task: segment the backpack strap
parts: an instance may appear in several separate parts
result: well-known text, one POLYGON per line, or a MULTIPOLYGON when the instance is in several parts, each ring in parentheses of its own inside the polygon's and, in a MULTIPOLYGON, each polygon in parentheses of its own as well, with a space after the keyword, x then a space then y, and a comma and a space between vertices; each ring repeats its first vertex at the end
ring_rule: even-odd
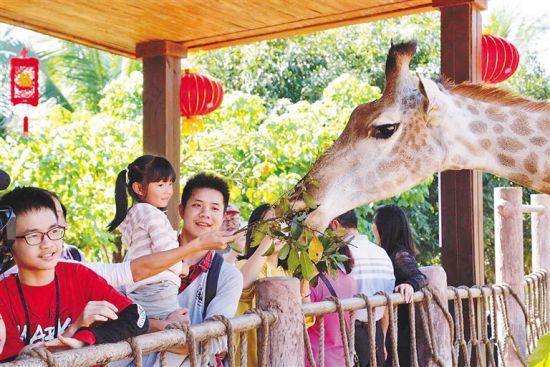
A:
POLYGON ((206 312, 209 305, 212 300, 216 295, 219 276, 224 260, 222 256, 217 253, 215 253, 208 273, 206 282, 203 312, 203 321, 206 316, 206 312))
POLYGON ((82 257, 80 252, 78 248, 74 246, 70 245, 65 245, 67 248, 73 260, 80 262, 82 262, 82 257))
POLYGON ((337 295, 331 283, 330 282, 323 273, 320 273, 319 275, 321 279, 324 283, 328 289, 330 293, 333 297, 337 297, 337 295))

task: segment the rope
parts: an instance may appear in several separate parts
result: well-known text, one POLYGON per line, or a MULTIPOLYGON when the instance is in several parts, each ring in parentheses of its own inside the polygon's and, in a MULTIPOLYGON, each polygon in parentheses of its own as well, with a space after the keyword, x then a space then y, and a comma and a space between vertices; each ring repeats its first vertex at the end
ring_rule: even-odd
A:
POLYGON ((470 357, 467 345, 465 341, 464 330, 464 323, 463 314, 462 301, 460 297, 458 289, 454 287, 447 287, 454 293, 456 297, 453 301, 454 305, 455 322, 456 330, 457 344, 456 348, 458 349, 457 357, 460 361, 460 354, 462 353, 463 358, 463 362, 466 367, 470 367, 470 357))
MULTIPOLYGON (((392 367, 399 367, 399 360, 397 348, 397 327, 395 313, 395 308, 391 299, 390 295, 386 292, 377 292, 382 295, 386 298, 388 307, 390 328, 391 343, 392 351, 391 349, 392 357, 392 367)), ((369 322, 372 323, 373 319, 369 318, 369 322)))
POLYGON ((137 367, 141 367, 142 365, 142 350, 137 341, 135 337, 131 337, 126 340, 129 344, 131 348, 132 352, 132 354, 133 364, 137 367))
POLYGON ((334 302, 336 307, 339 321, 341 338, 344 350, 345 359, 345 363, 346 367, 351 367, 350 355, 349 351, 347 326, 346 325, 344 312, 341 304, 339 298, 330 296, 332 297, 326 297, 328 301, 334 302))
MULTIPOLYGON (((507 303, 503 295, 502 300, 504 305, 505 317, 506 321, 505 326, 508 330, 506 331, 510 334, 512 343, 515 351, 517 355, 525 366, 527 366, 527 363, 524 358, 521 354, 515 338, 511 332, 509 324, 509 316, 507 303)), ((498 286, 505 290, 509 292, 509 293, 516 302, 521 309, 524 317, 525 323, 528 324, 529 322, 526 310, 524 304, 518 296, 508 284, 498 286)), ((529 340, 527 340, 527 347, 529 348, 529 340)), ((528 348, 528 354, 530 352, 528 348)))
POLYGON ((412 367, 418 367, 418 361, 416 341, 416 336, 415 303, 410 303, 408 306, 409 316, 410 338, 411 349, 411 353, 412 367))
POLYGON ((355 352, 355 327, 356 311, 352 309, 349 313, 350 323, 350 327, 348 335, 348 342, 350 353, 350 358, 352 362, 354 362, 355 352))
POLYGON ((21 352, 17 358, 17 360, 20 360, 28 358, 34 358, 39 359, 45 362, 48 367, 59 367, 59 364, 53 353, 46 348, 42 347, 38 347, 34 348, 28 348, 21 352))
MULTIPOLYGON (((185 343, 189 348, 189 356, 191 367, 195 367, 199 366, 199 364, 196 347, 196 343, 194 335, 188 323, 184 322, 175 322, 177 323, 172 323, 166 326, 165 330, 174 329, 181 330, 185 335, 185 343)), ((160 355, 160 367, 166 367, 166 351, 162 351, 160 355)))
POLYGON ((434 296, 430 288, 423 288, 424 300, 422 304, 421 313, 421 317, 425 333, 428 337, 428 345, 430 350, 433 363, 441 367, 444 367, 443 361, 439 357, 436 347, 435 332, 433 328, 433 324, 432 315, 430 308, 430 304, 432 303, 434 296))
POLYGON ((369 358, 370 366, 377 366, 376 350, 375 329, 374 315, 373 308, 370 301, 368 296, 364 294, 358 294, 353 297, 357 297, 363 299, 367 313, 368 321, 368 325, 367 323, 368 328, 367 333, 368 331, 369 351, 369 358))
POLYGON ((222 315, 215 315, 208 319, 210 320, 219 321, 224 324, 227 338, 228 353, 229 367, 236 367, 235 360, 235 340, 232 325, 229 319, 222 315))
POLYGON ((240 349, 241 347, 240 354, 240 366, 243 367, 247 366, 247 362, 248 344, 248 339, 247 332, 245 331, 240 334, 240 349))
POLYGON ((261 326, 259 331, 258 338, 260 342, 260 347, 258 350, 258 362, 260 367, 267 367, 267 354, 269 331, 269 323, 268 314, 264 311, 260 309, 250 309, 245 312, 245 314, 255 314, 259 316, 261 320, 261 326))
POLYGON ((325 329, 325 325, 324 316, 322 315, 320 316, 319 317, 320 326, 319 347, 319 367, 324 367, 325 353, 324 347, 325 343, 325 334, 326 336, 325 329))
MULTIPOLYGON (((304 320, 302 324, 303 330, 304 343, 306 351, 306 356, 309 363, 311 367, 315 367, 316 365, 314 359, 311 343, 308 332, 307 331, 307 327, 304 320)), ((319 351, 324 348, 324 341, 319 340, 319 351)), ((319 366, 323 367, 323 360, 320 359, 319 364, 319 366)))
MULTIPOLYGON (((476 353, 477 359, 477 364, 482 364, 483 359, 482 355, 483 349, 487 353, 489 362, 491 367, 495 367, 494 349, 494 345, 489 339, 487 333, 487 329, 484 324, 481 328, 480 345, 479 353, 476 353)), ((486 323, 487 319, 487 299, 485 295, 484 288, 485 286, 481 287, 476 285, 471 288, 475 289, 479 289, 481 293, 481 298, 477 298, 477 306, 478 316, 479 314, 486 323)), ((472 295, 469 293, 469 297, 472 295)))

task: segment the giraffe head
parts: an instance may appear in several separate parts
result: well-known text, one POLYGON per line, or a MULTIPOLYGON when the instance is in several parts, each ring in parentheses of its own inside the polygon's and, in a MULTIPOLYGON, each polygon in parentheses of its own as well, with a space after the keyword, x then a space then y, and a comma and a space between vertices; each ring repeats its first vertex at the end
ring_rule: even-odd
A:
MULTIPOLYGON (((346 211, 364 204, 396 195, 416 185, 440 169, 443 163, 445 154, 442 142, 442 133, 438 127, 436 105, 427 96, 431 94, 442 94, 434 82, 411 74, 409 64, 416 51, 416 42, 409 42, 392 46, 387 59, 385 72, 386 84, 382 97, 378 100, 358 106, 352 113, 344 130, 333 146, 318 159, 306 178, 305 183, 316 181, 315 185, 307 185, 307 192, 313 196, 319 207, 308 216, 308 225, 322 231, 333 218, 346 211)), ((296 206, 302 209, 304 204, 298 201, 296 206)))

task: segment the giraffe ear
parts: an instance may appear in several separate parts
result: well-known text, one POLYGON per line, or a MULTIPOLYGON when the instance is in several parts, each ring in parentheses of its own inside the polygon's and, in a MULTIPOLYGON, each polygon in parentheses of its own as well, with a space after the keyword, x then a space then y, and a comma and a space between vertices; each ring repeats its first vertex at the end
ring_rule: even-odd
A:
POLYGON ((438 110, 437 97, 440 92, 436 84, 431 80, 422 78, 418 73, 417 75, 419 82, 419 92, 424 96, 423 108, 429 122, 433 116, 434 112, 438 110))

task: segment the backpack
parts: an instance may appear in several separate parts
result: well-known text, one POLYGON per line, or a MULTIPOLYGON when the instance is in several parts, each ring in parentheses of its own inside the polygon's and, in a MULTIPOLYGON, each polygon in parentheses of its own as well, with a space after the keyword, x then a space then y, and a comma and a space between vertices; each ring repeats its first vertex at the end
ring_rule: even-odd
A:
POLYGON ((204 321, 206 316, 206 312, 208 307, 212 300, 215 296, 217 291, 217 286, 220 272, 224 261, 223 257, 219 254, 215 252, 207 277, 205 291, 205 299, 202 316, 204 321))

